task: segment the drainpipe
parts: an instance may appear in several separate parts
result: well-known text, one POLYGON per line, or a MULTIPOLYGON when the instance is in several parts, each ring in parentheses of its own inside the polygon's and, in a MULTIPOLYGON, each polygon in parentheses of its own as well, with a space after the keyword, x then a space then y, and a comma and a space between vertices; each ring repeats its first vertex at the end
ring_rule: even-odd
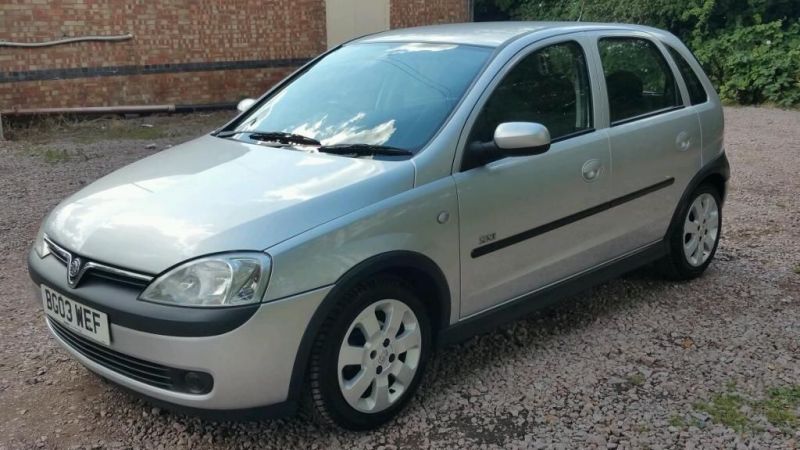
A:
POLYGON ((129 33, 123 35, 105 36, 92 36, 72 37, 49 41, 41 42, 20 42, 0 41, 0 47, 7 47, 30 48, 45 47, 68 44, 70 43, 94 41, 107 42, 118 42, 133 39, 133 35, 129 33))

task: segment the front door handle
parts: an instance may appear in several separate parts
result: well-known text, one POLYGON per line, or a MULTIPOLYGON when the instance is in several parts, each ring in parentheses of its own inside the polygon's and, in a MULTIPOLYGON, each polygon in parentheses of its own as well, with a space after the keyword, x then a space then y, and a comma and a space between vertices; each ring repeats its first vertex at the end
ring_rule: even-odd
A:
POLYGON ((593 182, 598 178, 602 171, 602 162, 597 159, 592 159, 585 162, 582 167, 582 175, 583 179, 587 182, 593 182))

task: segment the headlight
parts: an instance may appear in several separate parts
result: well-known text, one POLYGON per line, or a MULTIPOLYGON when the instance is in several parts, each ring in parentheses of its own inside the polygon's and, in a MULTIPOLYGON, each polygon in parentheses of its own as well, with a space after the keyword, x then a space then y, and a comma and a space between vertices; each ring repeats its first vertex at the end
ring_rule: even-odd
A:
POLYGON ((272 261, 266 253, 246 253, 223 254, 196 259, 180 265, 165 273, 152 281, 140 296, 141 300, 179 306, 206 307, 216 307, 235 306, 260 302, 268 283, 272 261))
POLYGON ((50 253, 50 249, 48 245, 45 240, 45 235, 43 230, 44 226, 43 223, 40 227, 33 245, 34 250, 40 258, 44 258, 46 256, 50 253))

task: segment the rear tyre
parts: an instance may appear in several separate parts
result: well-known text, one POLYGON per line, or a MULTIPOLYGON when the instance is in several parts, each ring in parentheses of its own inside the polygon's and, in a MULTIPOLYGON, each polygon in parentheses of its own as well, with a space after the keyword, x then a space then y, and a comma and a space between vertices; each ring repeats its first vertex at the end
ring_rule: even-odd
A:
POLYGON ((660 270, 667 278, 675 280, 689 280, 700 276, 706 269, 714 258, 720 240, 722 220, 720 195, 717 189, 711 184, 702 184, 692 193, 687 202, 683 204, 672 226, 668 239, 669 253, 659 263, 660 270))
POLYGON ((395 276, 382 276, 361 284, 344 295, 322 327, 314 343, 310 361, 308 391, 306 407, 313 420, 324 425, 334 425, 353 430, 365 430, 375 428, 395 417, 409 400, 418 387, 430 352, 431 342, 431 325, 425 306, 408 284, 395 276))

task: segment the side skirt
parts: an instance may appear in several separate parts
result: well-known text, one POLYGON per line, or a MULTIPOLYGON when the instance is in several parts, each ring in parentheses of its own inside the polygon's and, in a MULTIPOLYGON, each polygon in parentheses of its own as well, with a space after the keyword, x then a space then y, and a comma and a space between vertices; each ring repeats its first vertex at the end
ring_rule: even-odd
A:
POLYGON ((664 241, 658 241, 634 252, 561 281, 544 287, 501 304, 487 311, 469 317, 451 325, 440 333, 437 341, 440 346, 444 346, 462 341, 476 335, 488 332, 503 324, 520 319, 536 311, 552 306, 567 297, 571 296, 657 260, 667 254, 668 248, 664 241))

